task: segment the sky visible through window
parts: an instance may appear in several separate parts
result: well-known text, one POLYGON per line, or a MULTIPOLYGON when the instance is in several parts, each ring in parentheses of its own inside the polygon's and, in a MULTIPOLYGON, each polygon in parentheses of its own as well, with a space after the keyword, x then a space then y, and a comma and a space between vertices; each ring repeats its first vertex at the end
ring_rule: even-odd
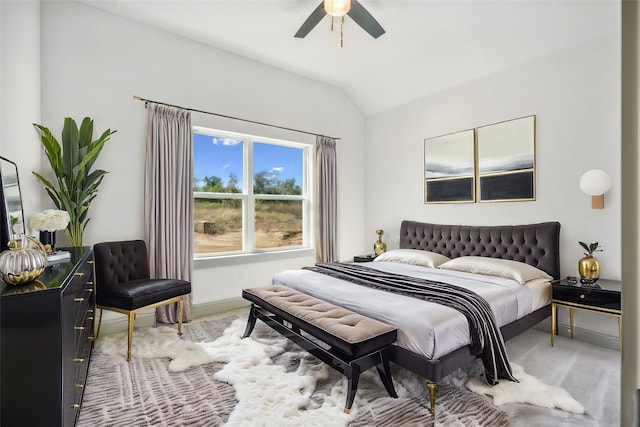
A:
MULTIPOLYGON (((224 184, 228 183, 230 174, 234 174, 238 180, 238 188, 242 189, 243 145, 241 140, 232 139, 194 133, 193 137, 194 149, 194 185, 200 186, 204 177, 216 176, 221 178, 224 184)), ((277 175, 280 180, 295 178, 296 185, 302 185, 303 150, 295 148, 255 142, 253 156, 254 161, 252 175, 264 171, 268 171, 277 175)))

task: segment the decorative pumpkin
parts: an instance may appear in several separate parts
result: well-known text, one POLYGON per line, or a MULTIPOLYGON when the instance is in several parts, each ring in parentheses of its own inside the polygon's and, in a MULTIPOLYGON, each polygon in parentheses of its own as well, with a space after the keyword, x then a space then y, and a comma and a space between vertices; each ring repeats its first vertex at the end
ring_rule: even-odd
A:
POLYGON ((23 235, 20 240, 13 240, 9 242, 9 249, 0 253, 0 276, 5 283, 12 285, 19 285, 31 282, 37 279, 44 271, 47 261, 46 253, 40 242, 30 236, 23 235), (28 241, 32 242, 38 247, 29 247, 28 241))

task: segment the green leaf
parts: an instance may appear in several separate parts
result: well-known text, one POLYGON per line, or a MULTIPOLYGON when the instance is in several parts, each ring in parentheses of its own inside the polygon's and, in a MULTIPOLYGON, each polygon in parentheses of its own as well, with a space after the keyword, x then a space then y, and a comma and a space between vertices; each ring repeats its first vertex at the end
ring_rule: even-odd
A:
POLYGON ((599 242, 593 242, 588 244, 588 245, 584 242, 579 241, 580 246, 588 253, 585 253, 586 256, 590 256, 594 253, 592 252, 602 251, 601 249, 597 249, 600 247, 599 242))
POLYGON ((74 176, 73 175, 74 166, 77 164, 79 155, 78 150, 79 146, 78 133, 78 129, 75 121, 71 118, 66 117, 64 123, 62 134, 62 144, 64 168, 64 174, 67 179, 74 176))
POLYGON ((89 117, 85 117, 82 122, 80 127, 79 134, 79 147, 86 147, 91 143, 93 131, 93 121, 89 117))

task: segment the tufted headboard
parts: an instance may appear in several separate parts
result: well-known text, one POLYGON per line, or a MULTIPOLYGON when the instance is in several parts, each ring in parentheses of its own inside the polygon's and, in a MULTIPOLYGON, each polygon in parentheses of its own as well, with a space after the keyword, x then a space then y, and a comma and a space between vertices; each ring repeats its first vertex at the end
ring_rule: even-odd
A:
POLYGON ((547 222, 535 224, 507 226, 471 226, 432 224, 406 220, 401 223, 400 236, 400 248, 407 249, 420 249, 438 253, 453 258, 461 256, 482 256, 514 260, 526 263, 536 267, 546 272, 556 279, 560 277, 559 235, 560 227, 560 222, 547 222))

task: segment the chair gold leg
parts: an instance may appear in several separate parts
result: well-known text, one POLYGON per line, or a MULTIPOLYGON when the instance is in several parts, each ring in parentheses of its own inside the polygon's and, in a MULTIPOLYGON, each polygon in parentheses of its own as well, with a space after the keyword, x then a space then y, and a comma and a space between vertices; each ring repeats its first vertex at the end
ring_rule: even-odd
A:
POLYGON ((102 316, 103 311, 100 307, 99 312, 99 316, 98 320, 97 329, 95 336, 96 341, 97 340, 99 336, 100 332, 102 316))
POLYGON ((182 324, 183 320, 184 302, 182 297, 178 301, 178 335, 182 336, 182 324))
POLYGON ((436 388, 436 383, 430 380, 427 380, 427 385, 429 393, 430 406, 430 410, 431 414, 435 417, 435 404, 436 388))
POLYGON ((131 358, 131 353, 133 333, 135 318, 135 313, 133 312, 129 312, 128 315, 128 337, 127 358, 127 362, 130 362, 131 358))

